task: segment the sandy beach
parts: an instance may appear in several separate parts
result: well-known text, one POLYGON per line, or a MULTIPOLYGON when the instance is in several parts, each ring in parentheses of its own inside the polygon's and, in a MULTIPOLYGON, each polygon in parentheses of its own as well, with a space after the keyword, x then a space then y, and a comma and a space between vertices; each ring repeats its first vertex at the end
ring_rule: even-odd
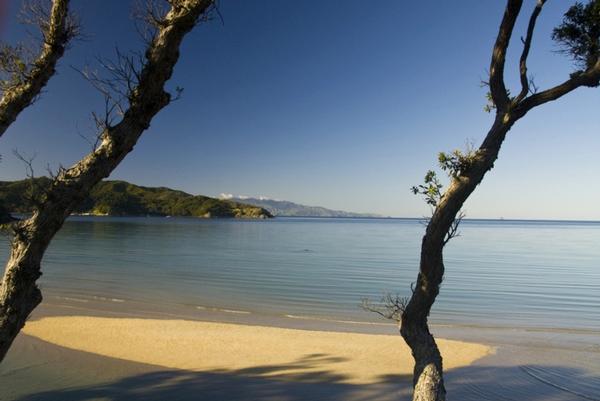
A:
MULTIPOLYGON (((360 384, 371 384, 383 382, 394 376, 410 376, 413 366, 412 357, 409 349, 399 336, 301 330, 198 321, 66 316, 62 317, 48 317, 28 323, 23 333, 50 343, 71 349, 129 361, 160 366, 167 368, 204 372, 238 372, 238 374, 307 382, 323 379, 321 375, 329 375, 341 383, 360 384)), ((465 366, 493 352, 493 348, 484 345, 440 339, 439 344, 445 357, 445 365, 449 370, 465 366)))
MULTIPOLYGON (((243 323, 136 316, 116 310, 112 313, 93 311, 71 305, 67 307, 45 307, 29 322, 0 367, 1 401, 163 400, 240 401, 260 400, 279 401, 322 400, 329 401, 386 401, 410 399, 411 388, 412 358, 400 336, 381 332, 394 333, 393 328, 373 326, 373 333, 353 332, 354 326, 317 329, 322 322, 289 320, 296 328, 248 324, 253 316, 243 316, 243 323), (312 327, 303 331, 302 326, 312 327)), ((447 389, 452 398, 467 401, 525 400, 542 401, 596 401, 600 383, 599 349, 593 347, 593 339, 586 334, 571 332, 519 333, 517 329, 437 327, 438 341, 444 357, 447 389)))

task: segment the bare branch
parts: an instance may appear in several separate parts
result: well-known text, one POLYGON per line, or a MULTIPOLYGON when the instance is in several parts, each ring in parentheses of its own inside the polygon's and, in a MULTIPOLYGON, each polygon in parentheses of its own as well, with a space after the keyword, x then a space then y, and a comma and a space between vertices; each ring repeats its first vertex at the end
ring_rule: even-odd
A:
POLYGON ((42 44, 40 53, 34 61, 28 61, 27 48, 21 45, 14 46, 0 45, 0 88, 2 95, 0 102, 0 137, 4 133, 22 111, 37 99, 43 88, 55 72, 55 67, 71 40, 78 35, 80 31, 78 21, 68 10, 69 0, 53 0, 51 9, 48 10, 42 6, 40 2, 31 2, 26 4, 24 13, 26 22, 34 24, 40 29, 42 36, 42 44))
POLYGON ((535 93, 524 99, 516 106, 515 111, 520 116, 525 114, 530 110, 545 103, 555 100, 580 87, 596 87, 600 85, 600 59, 593 67, 584 72, 576 72, 566 81, 552 88, 539 92, 535 93))
POLYGON ((459 211, 459 212, 450 226, 446 234, 446 236, 443 242, 444 247, 451 239, 452 239, 460 236, 460 232, 458 230, 460 224, 466 215, 463 211, 459 211))
MULTIPOLYGON (((164 19, 164 25, 159 28, 152 42, 145 52, 145 61, 141 70, 133 75, 121 75, 122 67, 131 72, 131 62, 122 59, 115 62, 118 66, 116 73, 117 83, 124 78, 131 81, 132 87, 126 85, 127 107, 123 109, 120 122, 107 124, 98 147, 68 169, 63 169, 51 183, 42 204, 35 208, 33 215, 20 223, 11 245, 11 257, 7 262, 3 281, 0 285, 0 362, 4 357, 15 337, 24 324, 28 316, 41 301, 43 297, 36 281, 41 276, 41 261, 47 247, 66 219, 85 199, 96 184, 109 175, 132 150, 141 136, 149 127, 156 114, 169 104, 171 97, 165 90, 165 85, 171 77, 179 56, 180 45, 188 32, 213 9, 213 0, 170 0, 171 7, 164 19)), ((109 90, 114 89, 108 82, 109 90)))
MULTIPOLYGON (((92 152, 95 151, 98 146, 100 141, 101 141, 101 133, 105 130, 103 129, 99 129, 98 124, 97 124, 95 119, 92 117, 92 121, 94 121, 96 130, 96 133, 90 137, 85 135, 77 128, 76 127, 77 133, 77 135, 81 138, 89 145, 92 152)), ((94 116, 94 113, 91 115, 94 116)))
POLYGON ((45 188, 41 187, 35 177, 33 163, 37 155, 35 153, 31 156, 25 155, 16 149, 13 149, 13 155, 25 165, 27 180, 29 184, 27 191, 22 194, 22 197, 25 202, 31 205, 35 208, 41 205, 43 197, 45 194, 45 188))
MULTIPOLYGON (((600 60, 598 56, 598 44, 600 40, 598 33, 600 29, 600 18, 597 12, 599 5, 591 0, 587 6, 577 3, 569 9, 565 15, 563 22, 553 33, 553 38, 566 48, 562 51, 572 55, 576 62, 584 61, 585 69, 572 73, 568 80, 552 88, 539 92, 536 87, 531 96, 525 98, 524 88, 514 103, 517 117, 521 117, 533 108, 557 99, 580 87, 596 87, 600 85, 600 60)), ((538 0, 538 4, 530 21, 528 32, 528 38, 530 42, 530 32, 535 24, 535 18, 546 0, 538 0)), ((524 52, 526 58, 528 44, 526 40, 524 52)), ((521 80, 525 79, 522 74, 521 80)))
POLYGON ((523 41, 524 47, 520 59, 519 67, 520 71, 521 91, 512 104, 517 104, 528 95, 530 88, 530 80, 527 74, 527 61, 530 50, 537 19, 541 12, 546 0, 538 0, 530 18, 527 30, 526 37, 523 41))
POLYGON ((506 54, 512 34, 516 20, 521 9, 523 0, 509 0, 500 26, 498 35, 494 46, 490 68, 490 77, 489 82, 491 97, 496 108, 500 111, 505 111, 510 102, 510 99, 504 81, 504 73, 506 54))
POLYGON ((402 321, 402 315, 410 298, 406 297, 403 297, 397 294, 393 295, 387 292, 381 299, 379 303, 377 304, 372 303, 369 298, 364 298, 361 303, 362 310, 375 313, 386 319, 398 322, 402 321))
MULTIPOLYGON (((146 61, 143 55, 138 52, 123 53, 119 48, 115 48, 115 54, 114 61, 98 57, 97 61, 102 70, 92 70, 88 65, 82 69, 71 67, 76 71, 98 91, 104 97, 104 109, 102 113, 94 112, 90 113, 96 130, 94 149, 98 146, 102 133, 114 125, 115 121, 123 117, 140 82, 142 70, 146 67, 146 61)), ((178 87, 177 96, 181 91, 178 87)))
POLYGON ((144 42, 144 43, 149 44, 153 41, 157 31, 160 27, 164 25, 164 17, 167 11, 164 6, 164 3, 156 0, 137 0, 133 12, 133 16, 136 21, 135 26, 138 33, 144 42))
POLYGON ((26 170, 26 176, 29 178, 34 178, 34 174, 33 163, 37 155, 36 154, 30 155, 32 156, 27 156, 21 153, 18 149, 14 149, 13 151, 13 155, 19 160, 25 164, 26 170))
POLYGON ((535 94, 539 92, 539 88, 535 82, 534 76, 529 76, 528 80, 529 84, 529 93, 531 94, 535 94))
POLYGON ((37 27, 41 32, 43 44, 49 46, 54 46, 59 43, 68 43, 81 34, 81 28, 79 20, 77 16, 69 12, 69 1, 62 1, 52 0, 52 4, 49 9, 46 1, 38 0, 30 0, 25 1, 19 16, 22 23, 31 25, 37 27))
MULTIPOLYGON (((167 22, 166 17, 168 10, 164 5, 164 1, 154 0, 137 0, 133 10, 132 16, 136 20, 135 27, 142 40, 149 46, 154 39, 158 30, 166 26, 167 22)), ((209 12, 199 17, 198 23, 205 22, 213 19, 213 15, 217 15, 223 25, 224 21, 219 9, 217 0, 214 0, 210 8, 209 12)), ((172 7, 178 7, 180 0, 165 0, 172 7)))

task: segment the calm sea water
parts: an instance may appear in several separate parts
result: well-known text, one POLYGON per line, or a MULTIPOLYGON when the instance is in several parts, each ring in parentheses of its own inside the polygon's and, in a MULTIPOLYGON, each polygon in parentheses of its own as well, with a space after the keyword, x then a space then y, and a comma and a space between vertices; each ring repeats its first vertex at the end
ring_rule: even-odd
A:
MULTIPOLYGON (((148 305, 170 304, 174 307, 223 310, 275 315, 363 321, 377 321, 377 317, 360 309, 361 298, 377 301, 386 292, 408 295, 417 273, 420 240, 425 227, 419 221, 404 219, 320 219, 278 218, 267 221, 228 220, 208 220, 185 218, 134 218, 72 217, 52 242, 44 260, 41 286, 47 296, 69 298, 73 300, 102 299, 148 305)), ((600 330, 600 222, 481 221, 463 221, 460 237, 450 242, 445 253, 446 276, 432 315, 432 323, 444 324, 600 330)), ((5 237, 0 240, 0 250, 5 260, 9 245, 5 237)))

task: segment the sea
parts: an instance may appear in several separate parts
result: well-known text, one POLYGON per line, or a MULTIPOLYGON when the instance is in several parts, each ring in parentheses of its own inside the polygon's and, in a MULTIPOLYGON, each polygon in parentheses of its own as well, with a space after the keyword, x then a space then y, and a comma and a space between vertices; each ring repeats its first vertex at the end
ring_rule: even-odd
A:
MULTIPOLYGON (((82 304, 93 302, 120 304, 150 310, 168 305, 174 311, 217 311, 231 314, 378 324, 386 320, 361 306, 366 299, 374 306, 386 295, 408 297, 418 272, 420 245, 426 222, 419 219, 321 218, 277 218, 266 220, 207 219, 171 217, 80 217, 70 217, 49 246, 42 264, 43 275, 39 281, 46 301, 82 304)), ((459 227, 460 235, 449 242, 443 255, 446 271, 440 294, 431 312, 430 323, 440 325, 568 330, 600 332, 600 222, 568 221, 464 220, 459 227)), ((3 263, 9 256, 9 237, 0 237, 0 253, 3 263)))

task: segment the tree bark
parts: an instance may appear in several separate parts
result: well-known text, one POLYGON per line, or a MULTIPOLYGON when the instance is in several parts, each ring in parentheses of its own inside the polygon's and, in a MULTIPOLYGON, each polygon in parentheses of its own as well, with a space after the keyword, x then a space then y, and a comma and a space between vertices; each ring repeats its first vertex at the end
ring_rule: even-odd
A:
POLYGON ((11 252, 0 288, 0 362, 4 357, 14 339, 24 325, 28 316, 42 300, 42 295, 35 282, 41 275, 41 260, 50 241, 70 214, 85 198, 95 184, 109 175, 132 149, 141 135, 149 126, 152 119, 170 100, 170 96, 163 88, 171 76, 178 58, 181 41, 213 4, 213 0, 180 0, 171 2, 171 8, 162 21, 145 55, 146 61, 139 75, 138 85, 129 93, 129 107, 118 124, 106 127, 101 136, 102 141, 98 147, 73 166, 61 172, 53 182, 43 201, 30 218, 17 225, 11 247, 11 252))
MULTIPOLYGON (((69 16, 69 0, 53 0, 48 21, 37 21, 41 28, 44 39, 40 53, 31 66, 30 70, 25 73, 25 77, 21 79, 5 91, 0 101, 0 138, 22 111, 31 104, 40 93, 49 80, 54 75, 57 62, 62 57, 69 42, 76 35, 77 27, 69 16)), ((32 18, 41 17, 33 15, 32 18)))
POLYGON ((506 54, 518 14, 521 10, 522 0, 508 0, 504 15, 492 54, 489 87, 497 115, 492 126, 481 145, 470 159, 469 164, 456 175, 451 177, 451 183, 439 201, 429 222, 422 240, 419 272, 413 293, 402 315, 400 332, 411 349, 415 362, 413 381, 413 401, 445 401, 446 393, 443 377, 443 360, 434 338, 429 330, 428 317, 440 289, 444 274, 443 251, 447 235, 451 229, 456 216, 469 196, 482 181, 486 173, 493 168, 506 135, 513 125, 533 108, 561 97, 580 87, 597 87, 600 83, 600 59, 593 66, 584 71, 579 71, 563 83, 547 90, 529 95, 529 85, 526 76, 527 68, 526 64, 535 24, 546 0, 539 0, 531 16, 524 50, 520 60, 521 91, 517 97, 511 98, 504 82, 504 67, 506 54))
POLYGON ((499 113, 484 142, 477 152, 470 167, 458 177, 454 178, 450 186, 437 206, 424 235, 421 248, 420 268, 413 294, 402 315, 401 324, 401 334, 411 349, 415 362, 413 377, 413 401, 444 401, 446 393, 443 378, 443 360, 434 338, 428 328, 428 317, 440 289, 444 274, 443 251, 446 236, 457 214, 468 197, 482 180, 486 172, 492 168, 506 134, 514 122, 508 115, 499 113))

